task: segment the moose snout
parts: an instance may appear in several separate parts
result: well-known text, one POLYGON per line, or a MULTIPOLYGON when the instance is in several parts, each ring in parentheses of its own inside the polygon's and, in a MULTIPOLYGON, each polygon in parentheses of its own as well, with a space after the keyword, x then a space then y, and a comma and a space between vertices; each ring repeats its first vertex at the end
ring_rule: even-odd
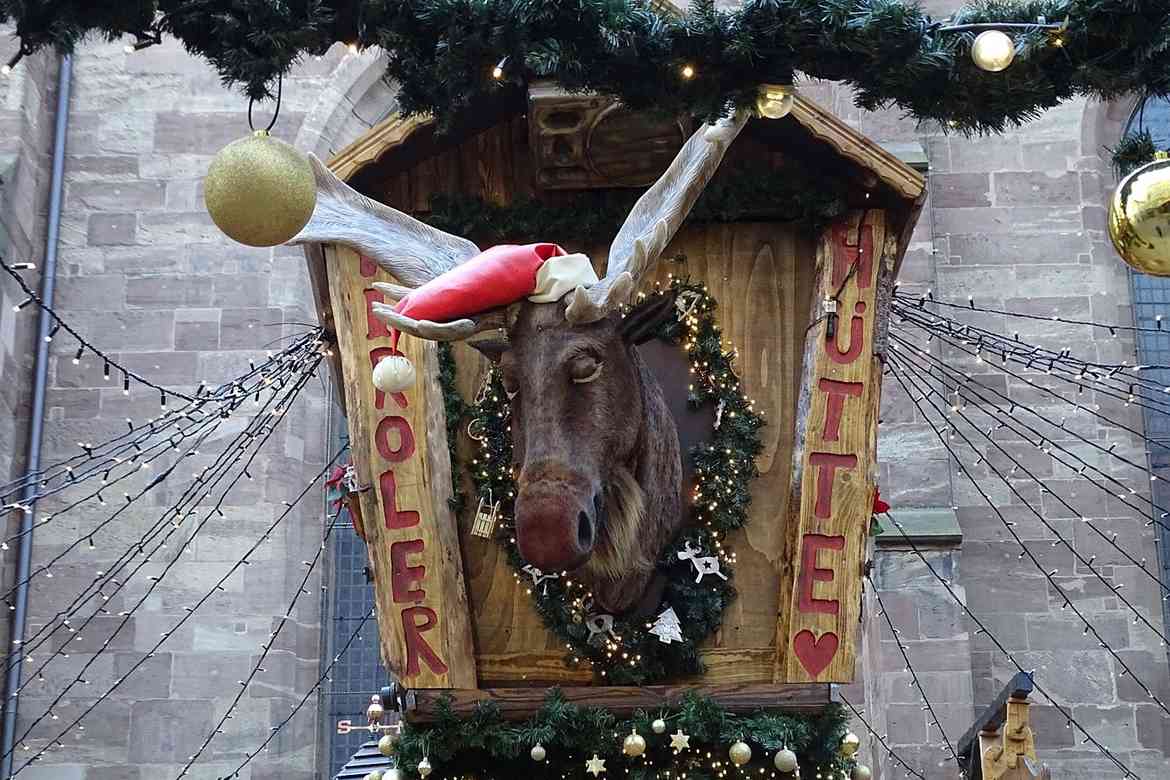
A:
POLYGON ((516 538, 521 556, 529 563, 546 572, 573 570, 584 564, 592 552, 597 540, 597 510, 592 496, 582 497, 578 492, 551 487, 535 486, 520 492, 516 506, 516 538))

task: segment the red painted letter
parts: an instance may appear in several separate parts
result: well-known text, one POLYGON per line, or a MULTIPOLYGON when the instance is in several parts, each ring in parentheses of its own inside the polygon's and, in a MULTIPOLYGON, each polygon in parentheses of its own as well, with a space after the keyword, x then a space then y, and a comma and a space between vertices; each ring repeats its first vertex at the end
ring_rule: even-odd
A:
POLYGON ((391 462, 402 462, 409 458, 415 451, 415 442, 412 429, 405 418, 395 415, 391 415, 382 418, 379 422, 375 432, 375 444, 380 455, 385 459, 391 462), (398 431, 398 448, 391 448, 390 444, 389 435, 392 430, 398 431))
MULTIPOLYGON (((380 347, 370 350, 371 370, 384 358, 394 355, 401 355, 401 352, 390 347, 380 347)), ((406 395, 402 392, 392 393, 392 397, 399 408, 405 409, 408 405, 406 395)), ((384 392, 375 388, 375 408, 381 410, 384 406, 385 396, 384 392)))
POLYGON ((860 355, 864 340, 864 319, 863 315, 867 305, 863 302, 857 302, 854 308, 855 316, 851 317, 848 349, 842 353, 838 344, 841 328, 837 328, 837 333, 830 339, 826 328, 826 337, 829 344, 827 350, 829 358, 839 364, 850 364, 860 355))
POLYGON ((814 516, 820 519, 827 519, 831 516, 832 504, 832 492, 835 473, 838 468, 854 468, 857 464, 857 456, 831 453, 821 453, 815 452, 810 454, 810 465, 815 468, 819 468, 816 477, 816 490, 814 510, 814 516))
POLYGON ((859 382, 843 382, 822 378, 818 384, 819 388, 828 394, 825 424, 823 434, 823 441, 838 441, 840 424, 844 402, 846 396, 858 397, 862 394, 863 384, 859 382))
POLYGON ((421 606, 413 606, 403 610, 401 616, 403 623, 403 633, 407 654, 407 662, 404 676, 410 678, 420 673, 419 659, 420 655, 435 674, 445 674, 449 668, 435 653, 422 636, 423 632, 428 631, 437 624, 437 616, 432 608, 421 606), (420 616, 423 622, 417 621, 420 616))
POLYGON ((798 610, 802 612, 814 612, 837 615, 839 611, 839 599, 816 599, 812 593, 815 581, 830 582, 834 579, 834 570, 830 568, 817 568, 817 552, 822 549, 843 550, 846 539, 842 536, 828 536, 817 534, 805 534, 802 541, 801 567, 798 585, 799 589, 798 610))
POLYGON ((420 539, 395 542, 390 546, 392 599, 397 603, 412 602, 416 603, 425 599, 426 592, 420 587, 426 576, 426 569, 424 565, 411 566, 407 561, 407 555, 423 553, 425 543, 420 539))
POLYGON ((420 518, 419 511, 398 511, 396 504, 396 484, 393 470, 388 470, 379 477, 379 485, 382 499, 384 518, 384 524, 387 529, 397 529, 406 528, 418 525, 420 518))
POLYGON ((849 228, 843 227, 836 228, 833 233, 833 276, 832 285, 835 289, 840 288, 848 273, 850 266, 856 263, 858 267, 853 276, 859 289, 866 289, 870 287, 873 273, 873 231, 870 225, 861 225, 858 230, 860 247, 854 247, 847 244, 849 228))
POLYGON ((366 303, 367 339, 372 340, 376 338, 390 338, 390 332, 387 324, 374 315, 372 305, 375 302, 384 303, 383 294, 375 289, 365 289, 363 292, 366 303))

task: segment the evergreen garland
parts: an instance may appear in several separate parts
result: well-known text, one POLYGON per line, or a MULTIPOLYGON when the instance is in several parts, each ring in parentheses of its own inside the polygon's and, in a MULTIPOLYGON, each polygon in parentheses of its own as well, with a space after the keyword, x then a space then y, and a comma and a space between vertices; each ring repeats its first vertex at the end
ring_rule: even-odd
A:
MULTIPOLYGON (((621 189, 579 193, 566 202, 550 205, 534 197, 500 206, 476 196, 443 193, 432 196, 430 214, 418 216, 434 227, 456 235, 476 237, 484 246, 530 240, 534 236, 557 236, 560 242, 585 247, 609 245, 643 191, 636 189, 621 189)), ((687 223, 730 223, 746 221, 792 221, 806 224, 813 232, 847 211, 847 189, 842 181, 820 174, 815 175, 791 165, 763 173, 741 162, 707 185, 687 218, 687 223)))
POLYGON ((1068 26, 1056 36, 1039 26, 1012 31, 1019 57, 1003 74, 977 70, 968 55, 976 31, 950 32, 909 0, 749 0, 736 10, 718 10, 712 0, 697 0, 685 15, 661 14, 635 0, 128 0, 117 2, 35 2, 0 0, 0 22, 14 24, 24 55, 52 45, 68 51, 89 33, 107 37, 173 35, 190 51, 209 60, 227 83, 241 85, 251 98, 270 97, 275 80, 303 56, 323 54, 335 41, 381 47, 388 53, 387 78, 400 85, 399 104, 406 113, 431 112, 445 119, 504 89, 518 90, 534 78, 551 79, 566 89, 615 95, 632 108, 711 117, 733 104, 751 105, 759 82, 788 83, 799 74, 851 84, 860 108, 875 109, 897 105, 919 120, 933 120, 964 131, 1000 131, 1078 94, 1108 99, 1128 92, 1170 95, 1170 4, 1163 0, 980 0, 954 13, 947 24, 996 23, 1035 24, 1039 16, 1068 26), (680 77, 684 65, 692 68, 693 78, 680 77), (501 66, 502 80, 493 79, 494 67, 501 66))
POLYGON ((1117 145, 1110 149, 1113 170, 1118 179, 1123 178, 1141 166, 1153 161, 1158 150, 1151 135, 1147 129, 1137 132, 1129 133, 1120 140, 1117 145))
POLYGON ((531 778, 535 780, 592 779, 585 772, 585 762, 595 754, 606 761, 603 777, 648 780, 665 776, 705 780, 718 778, 791 778, 774 769, 773 756, 785 747, 797 754, 803 777, 847 778, 855 763, 837 753, 847 729, 847 717, 841 706, 833 703, 818 715, 801 716, 765 710, 744 716, 730 713, 712 700, 692 693, 686 694, 676 709, 636 713, 631 719, 620 719, 604 709, 582 707, 566 701, 560 691, 552 688, 543 705, 531 719, 521 723, 506 723, 494 702, 480 703, 469 717, 461 718, 452 711, 449 698, 440 701, 436 721, 427 725, 406 724, 397 744, 398 769, 416 777, 416 767, 425 757, 433 767, 435 780, 472 777, 481 780, 531 778), (737 769, 728 759, 728 747, 737 740, 747 741, 753 752, 751 763, 737 769), (623 739, 634 730, 648 743, 644 755, 635 759, 622 754, 623 739), (690 747, 676 754, 670 747, 670 733, 680 729, 690 737, 690 747), (547 759, 535 762, 529 752, 538 743, 546 749, 547 759), (655 734, 650 724, 658 717, 667 721, 666 734, 655 734))
POLYGON ((675 278, 668 287, 652 294, 683 302, 677 318, 669 319, 657 336, 686 349, 695 377, 687 395, 690 405, 715 404, 718 415, 711 444, 690 452, 697 482, 689 525, 661 553, 657 566, 668 577, 660 612, 670 606, 678 616, 683 640, 665 643, 649 631, 652 622, 615 617, 612 634, 596 635, 587 626, 591 611, 586 587, 567 576, 535 582, 527 571, 516 543, 512 518, 515 493, 508 402, 498 371, 490 371, 472 409, 469 431, 480 447, 470 466, 480 499, 488 504, 499 503, 503 520, 497 530, 497 540, 505 546, 518 583, 528 589, 545 624, 570 647, 566 658, 570 665, 590 664, 596 675, 610 684, 640 684, 702 673, 703 667, 698 645, 720 627, 725 608, 735 596, 733 577, 734 552, 724 545, 727 535, 747 523, 751 481, 758 475, 755 459, 761 450, 760 430, 764 421, 744 394, 733 367, 733 353, 723 352, 722 337, 713 315, 717 304, 704 287, 675 278), (688 547, 719 558, 726 580, 711 574, 696 582, 694 566, 677 554, 688 547))

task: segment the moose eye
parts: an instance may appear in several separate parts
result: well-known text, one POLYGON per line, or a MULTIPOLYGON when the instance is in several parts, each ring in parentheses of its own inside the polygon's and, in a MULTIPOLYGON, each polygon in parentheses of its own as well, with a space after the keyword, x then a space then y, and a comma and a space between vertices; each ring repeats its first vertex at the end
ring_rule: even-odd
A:
POLYGON ((572 382, 576 384, 582 384, 591 382, 598 378, 602 370, 604 363, 592 357, 587 356, 583 356, 574 359, 570 362, 569 371, 572 382))

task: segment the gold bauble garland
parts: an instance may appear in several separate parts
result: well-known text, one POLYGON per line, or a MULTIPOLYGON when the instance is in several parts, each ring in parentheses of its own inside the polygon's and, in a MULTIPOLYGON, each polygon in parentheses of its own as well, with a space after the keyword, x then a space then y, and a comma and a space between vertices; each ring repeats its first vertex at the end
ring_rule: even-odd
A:
POLYGON ((290 145, 271 136, 265 130, 257 130, 251 135, 228 144, 211 161, 204 183, 204 202, 213 221, 225 234, 242 244, 258 247, 269 247, 287 242, 301 230, 311 217, 316 203, 316 182, 307 158, 290 145))
POLYGON ((1165 152, 1159 152, 1155 160, 1137 169, 1124 178, 1115 190, 1110 202, 1108 218, 1108 232, 1115 248, 1123 260, 1137 271, 1156 276, 1170 276, 1170 160, 1165 152))

